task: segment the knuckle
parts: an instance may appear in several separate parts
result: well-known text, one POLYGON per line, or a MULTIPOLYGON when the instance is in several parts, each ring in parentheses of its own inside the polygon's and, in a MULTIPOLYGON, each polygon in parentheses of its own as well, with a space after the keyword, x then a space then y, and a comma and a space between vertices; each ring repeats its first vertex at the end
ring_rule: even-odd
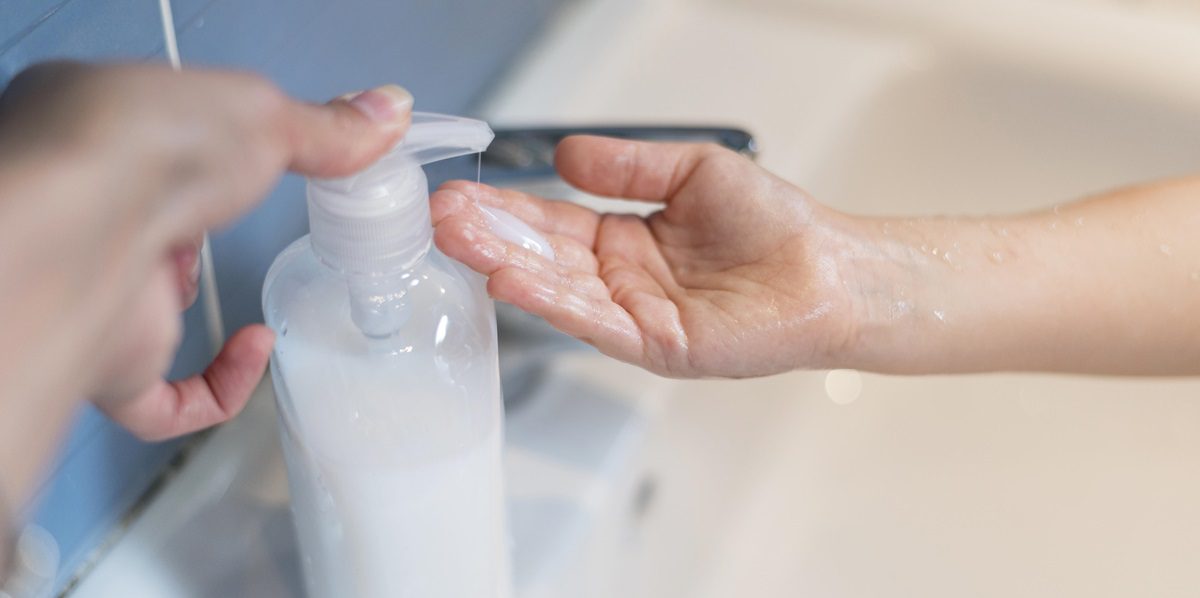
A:
MULTIPOLYGON (((248 174, 253 173, 274 172, 281 167, 286 153, 285 148, 295 142, 291 137, 292 132, 288 122, 291 100, 285 92, 269 79, 253 73, 238 72, 232 74, 232 88, 236 91, 224 135, 219 139, 224 157, 220 160, 228 164, 231 156, 236 156, 237 171, 248 174), (238 147, 230 148, 229 143, 236 143, 238 147)), ((258 176, 250 176, 232 181, 231 189, 234 194, 239 194, 243 183, 249 185, 257 184, 258 176)))
POLYGON ((706 157, 713 158, 724 155, 732 154, 732 152, 723 146, 715 142, 709 141, 699 143, 699 152, 702 157, 706 157))
POLYGON ((276 123, 282 119, 287 109, 289 98, 278 86, 268 79, 259 75, 250 73, 238 73, 239 83, 243 89, 240 95, 248 113, 247 116, 255 121, 276 123))
POLYGON ((732 177, 741 172, 747 164, 746 159, 732 150, 713 143, 705 143, 700 150, 696 164, 696 171, 700 173, 709 173, 718 178, 732 177))
POLYGON ((724 168, 735 166, 740 166, 743 162, 743 158, 731 150, 714 142, 706 142, 702 144, 700 152, 700 159, 705 162, 724 168))

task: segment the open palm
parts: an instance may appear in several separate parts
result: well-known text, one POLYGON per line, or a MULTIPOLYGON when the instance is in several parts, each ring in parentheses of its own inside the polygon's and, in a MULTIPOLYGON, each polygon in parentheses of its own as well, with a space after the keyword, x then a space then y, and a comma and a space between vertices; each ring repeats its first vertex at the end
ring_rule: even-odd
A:
POLYGON ((432 198, 436 243, 443 252, 489 277, 489 294, 543 318, 558 329, 590 343, 608 355, 670 376, 755 376, 822 364, 830 353, 849 339, 849 299, 832 256, 830 223, 840 222, 836 215, 809 200, 801 190, 777 178, 737 154, 712 145, 634 142, 594 137, 572 137, 560 144, 555 163, 564 180, 592 194, 664 203, 663 209, 647 217, 597 213, 578 205, 460 181, 445 184, 432 198), (555 252, 554 261, 493 235, 476 203, 508 211, 544 234, 555 252))

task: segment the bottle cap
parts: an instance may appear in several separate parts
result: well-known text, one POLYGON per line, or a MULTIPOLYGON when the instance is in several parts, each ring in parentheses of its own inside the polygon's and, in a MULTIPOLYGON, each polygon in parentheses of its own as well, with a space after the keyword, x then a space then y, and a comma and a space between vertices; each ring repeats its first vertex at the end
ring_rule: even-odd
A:
POLYGON ((420 165, 453 157, 484 151, 495 136, 485 121, 438 114, 414 112, 410 128, 403 140, 371 166, 351 176, 333 179, 309 179, 307 193, 312 247, 320 259, 333 268, 348 274, 381 275, 409 269, 428 252, 432 238, 428 201, 428 182, 420 165))

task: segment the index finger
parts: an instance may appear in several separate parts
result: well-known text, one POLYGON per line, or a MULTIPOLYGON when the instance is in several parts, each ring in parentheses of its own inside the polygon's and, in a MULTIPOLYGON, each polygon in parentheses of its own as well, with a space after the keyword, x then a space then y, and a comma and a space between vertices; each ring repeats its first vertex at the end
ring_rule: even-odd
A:
POLYGON ((280 115, 290 154, 289 169, 300 174, 319 177, 336 177, 350 175, 368 166, 395 145, 407 130, 411 122, 412 95, 402 87, 395 85, 387 85, 319 105, 290 101, 280 115))

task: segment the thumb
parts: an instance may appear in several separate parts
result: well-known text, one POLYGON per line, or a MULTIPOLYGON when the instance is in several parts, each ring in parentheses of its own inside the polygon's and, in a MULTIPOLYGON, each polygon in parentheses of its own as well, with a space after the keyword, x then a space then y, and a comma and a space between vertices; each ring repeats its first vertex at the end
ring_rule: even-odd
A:
POLYGON ((290 103, 288 116, 284 120, 291 153, 289 169, 300 174, 319 177, 333 177, 346 176, 365 168, 397 143, 409 128, 414 97, 405 89, 396 85, 386 85, 374 89, 341 97, 325 105, 290 103))
POLYGON ((555 167, 564 180, 583 191, 602 196, 658 202, 669 201, 705 161, 712 158, 737 156, 732 152, 714 144, 654 142, 578 135, 565 138, 556 148, 555 167))

